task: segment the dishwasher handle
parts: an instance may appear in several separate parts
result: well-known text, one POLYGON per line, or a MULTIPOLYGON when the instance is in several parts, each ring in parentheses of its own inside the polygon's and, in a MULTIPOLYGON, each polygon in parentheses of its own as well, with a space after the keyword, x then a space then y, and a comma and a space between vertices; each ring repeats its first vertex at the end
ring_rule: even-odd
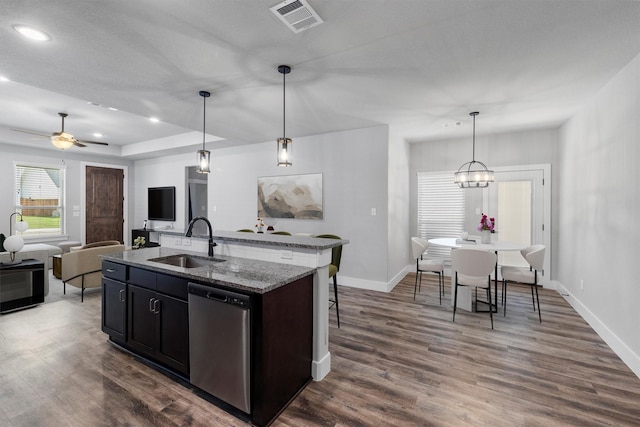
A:
POLYGON ((191 295, 204 298, 222 303, 229 304, 245 308, 250 308, 251 297, 247 295, 212 287, 196 283, 190 282, 188 284, 188 293, 191 295))

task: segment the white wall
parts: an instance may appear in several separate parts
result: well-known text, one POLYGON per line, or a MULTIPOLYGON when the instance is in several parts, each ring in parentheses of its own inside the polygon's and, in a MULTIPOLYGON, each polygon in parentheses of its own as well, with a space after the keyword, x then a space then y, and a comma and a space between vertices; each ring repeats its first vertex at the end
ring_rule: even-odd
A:
POLYGON ((561 142, 559 172, 560 178, 559 219, 556 231, 559 236, 557 278, 566 292, 570 294, 569 301, 634 371, 640 377, 640 336, 638 332, 640 317, 640 285, 635 265, 640 254, 640 228, 638 218, 640 210, 640 119, 640 56, 638 56, 601 90, 589 103, 561 128, 561 142))
POLYGON ((410 209, 410 199, 409 144, 392 128, 390 128, 389 137, 389 180, 388 215, 389 219, 388 232, 388 271, 389 291, 406 275, 407 261, 410 257, 410 236, 409 231, 410 209))
MULTIPOLYGON (((0 218, 0 232, 8 235, 9 217, 15 210, 13 205, 14 195, 14 161, 56 166, 66 166, 66 232, 69 240, 82 241, 84 236, 82 235, 83 225, 81 224, 82 216, 72 216, 73 206, 81 206, 82 195, 81 186, 84 179, 84 171, 82 167, 82 162, 91 162, 106 167, 112 166, 116 167, 127 166, 131 167, 133 163, 125 159, 84 154, 80 148, 63 152, 59 150, 37 149, 8 144, 0 144, 0 195, 0 218)), ((132 180, 129 180, 128 194, 132 194, 133 188, 132 180)), ((53 244, 64 239, 56 239, 53 244)))
MULTIPOLYGON (((257 215, 257 178, 263 176, 323 173, 324 218, 320 220, 278 219, 275 225, 276 230, 285 230, 294 233, 326 233, 337 234, 351 242, 344 247, 339 279, 340 284, 387 290, 389 278, 398 273, 389 271, 387 238, 389 225, 388 198, 388 146, 389 134, 387 126, 378 126, 363 129, 296 138, 293 143, 293 166, 285 169, 276 166, 276 141, 259 144, 212 150, 212 165, 209 180, 209 218, 216 230, 234 230, 242 228, 253 228, 257 215), (376 216, 371 215, 371 208, 376 208, 376 216)), ((184 212, 179 207, 185 204, 184 185, 185 167, 195 164, 195 153, 135 162, 136 190, 134 224, 138 227, 146 217, 146 188, 150 186, 176 185, 177 216, 175 229, 184 229, 184 212)))

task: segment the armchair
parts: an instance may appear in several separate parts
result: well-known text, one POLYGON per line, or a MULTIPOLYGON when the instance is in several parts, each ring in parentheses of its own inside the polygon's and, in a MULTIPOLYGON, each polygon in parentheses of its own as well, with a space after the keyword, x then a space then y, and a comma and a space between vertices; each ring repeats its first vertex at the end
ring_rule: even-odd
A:
POLYGON ((87 288, 100 287, 102 283, 102 259, 100 255, 113 252, 124 251, 124 245, 117 241, 109 241, 105 242, 99 242, 86 245, 66 253, 62 257, 62 272, 61 279, 64 284, 64 294, 66 294, 66 284, 81 288, 81 301, 83 301, 84 291, 87 288))

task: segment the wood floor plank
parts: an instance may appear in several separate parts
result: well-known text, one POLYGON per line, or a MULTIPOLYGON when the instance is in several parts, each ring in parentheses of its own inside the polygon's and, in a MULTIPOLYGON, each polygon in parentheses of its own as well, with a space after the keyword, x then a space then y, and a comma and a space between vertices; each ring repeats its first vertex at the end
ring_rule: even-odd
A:
MULTIPOLYGON (((494 316, 494 327, 491 331, 488 314, 459 311, 453 323, 448 282, 442 306, 438 301, 437 280, 424 276, 420 293, 413 301, 414 274, 409 274, 389 293, 339 287, 341 328, 337 328, 334 308, 330 312, 330 344, 332 370, 323 381, 310 383, 273 423, 274 427, 317 426, 640 426, 640 381, 560 295, 547 289, 539 290, 543 323, 532 309, 529 287, 510 286, 506 318, 501 309, 494 316)), ((87 292, 83 304, 74 288, 62 296, 60 282, 50 276, 53 302, 31 309, 0 316, 0 426, 238 426, 247 425, 179 384, 111 345, 100 329, 100 292, 87 292)))

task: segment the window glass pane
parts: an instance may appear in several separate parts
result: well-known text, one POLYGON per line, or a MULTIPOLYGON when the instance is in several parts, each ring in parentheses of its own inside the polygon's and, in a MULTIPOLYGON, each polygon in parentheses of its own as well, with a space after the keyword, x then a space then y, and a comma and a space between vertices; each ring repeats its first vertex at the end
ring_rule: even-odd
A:
POLYGON ((29 225, 29 229, 22 235, 27 236, 59 235, 64 233, 64 169, 59 168, 21 164, 16 164, 15 169, 15 203, 16 211, 21 213, 24 219, 29 225))
MULTIPOLYGON (((453 173, 417 173, 418 200, 417 227, 419 237, 426 239, 449 237, 459 237, 464 230, 465 204, 465 193, 453 181, 453 173)), ((449 249, 444 247, 430 246, 428 252, 428 258, 449 258, 449 249)))

